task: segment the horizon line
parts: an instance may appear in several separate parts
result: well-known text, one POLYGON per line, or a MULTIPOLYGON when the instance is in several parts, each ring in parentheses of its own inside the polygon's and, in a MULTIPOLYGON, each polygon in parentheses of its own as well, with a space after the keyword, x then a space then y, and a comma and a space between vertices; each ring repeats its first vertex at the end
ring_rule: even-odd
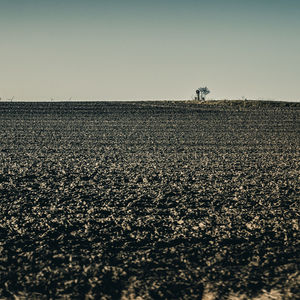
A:
POLYGON ((32 99, 17 99, 13 98, 15 99, 2 99, 1 98, 0 103, 27 102, 53 103, 58 103, 65 102, 69 103, 76 102, 183 102, 181 101, 188 102, 196 102, 203 103, 201 102, 220 101, 255 101, 260 102, 258 101, 265 102, 280 102, 299 103, 300 101, 300 100, 289 100, 267 99, 231 99, 226 98, 222 99, 208 99, 204 100, 186 99, 146 99, 148 100, 142 99, 138 100, 118 99, 42 99, 38 100, 32 99))

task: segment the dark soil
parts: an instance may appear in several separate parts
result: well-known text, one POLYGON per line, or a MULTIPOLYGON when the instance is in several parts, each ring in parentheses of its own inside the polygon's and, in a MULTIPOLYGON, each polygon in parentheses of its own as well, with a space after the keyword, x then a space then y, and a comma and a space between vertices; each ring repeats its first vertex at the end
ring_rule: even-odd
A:
POLYGON ((300 292, 299 287, 300 274, 299 269, 299 200, 300 150, 299 133, 300 107, 268 105, 261 107, 223 104, 203 105, 189 103, 153 102, 99 102, 73 103, 0 103, 0 298, 71 299, 134 299, 139 296, 145 299, 201 299, 211 293, 217 300, 241 294, 248 298, 275 290, 285 299, 296 299, 300 292))

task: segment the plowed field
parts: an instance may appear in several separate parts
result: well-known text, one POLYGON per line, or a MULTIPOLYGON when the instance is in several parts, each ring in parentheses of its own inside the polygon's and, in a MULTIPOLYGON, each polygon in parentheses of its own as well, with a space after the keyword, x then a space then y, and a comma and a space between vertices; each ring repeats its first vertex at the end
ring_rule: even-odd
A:
POLYGON ((143 299, 242 299, 254 298, 262 295, 279 299, 295 299, 300 292, 299 242, 300 106, 282 106, 273 104, 260 106, 230 105, 202 105, 189 103, 153 102, 73 102, 69 103, 0 103, 0 298, 18 299, 135 299, 139 296, 143 299))

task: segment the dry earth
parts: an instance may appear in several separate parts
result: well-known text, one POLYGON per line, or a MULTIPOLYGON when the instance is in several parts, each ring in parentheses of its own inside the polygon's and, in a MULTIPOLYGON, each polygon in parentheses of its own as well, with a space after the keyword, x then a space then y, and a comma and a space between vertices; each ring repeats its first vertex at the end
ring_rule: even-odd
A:
POLYGON ((260 105, 199 104, 191 103, 152 102, 126 103, 118 102, 74 103, 0 103, 0 299, 7 299, 244 299, 296 299, 300 294, 299 247, 299 192, 300 156, 299 127, 300 106, 268 104, 260 105))

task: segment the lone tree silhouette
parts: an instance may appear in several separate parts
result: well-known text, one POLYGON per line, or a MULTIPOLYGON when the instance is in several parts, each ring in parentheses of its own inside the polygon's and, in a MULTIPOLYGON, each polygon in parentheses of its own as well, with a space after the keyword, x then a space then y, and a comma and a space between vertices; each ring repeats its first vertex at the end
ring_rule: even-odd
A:
POLYGON ((204 88, 198 88, 196 91, 197 96, 197 100, 205 100, 205 96, 210 93, 210 92, 207 87, 202 87, 204 88))

